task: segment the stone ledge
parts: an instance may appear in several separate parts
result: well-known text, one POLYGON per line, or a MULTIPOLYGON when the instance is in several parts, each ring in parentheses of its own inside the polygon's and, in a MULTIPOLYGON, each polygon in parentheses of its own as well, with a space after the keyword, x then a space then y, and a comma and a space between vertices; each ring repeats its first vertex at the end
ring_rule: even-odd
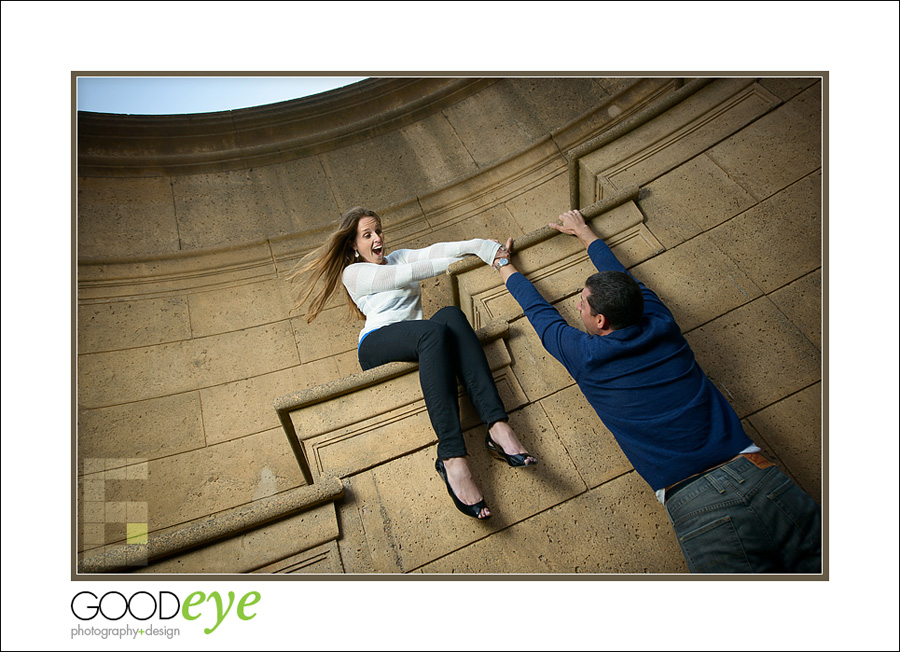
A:
MULTIPOLYGON (((619 191, 607 198, 603 199, 580 210, 584 218, 588 220, 638 198, 640 190, 639 186, 630 186, 619 191)), ((545 226, 530 232, 521 237, 514 240, 513 249, 517 251, 532 247, 561 233, 549 226, 545 226)), ((448 275, 455 277, 465 272, 484 265, 483 261, 473 257, 468 257, 450 265, 447 271, 448 275)))
POLYGON ((78 561, 77 574, 127 572, 165 558, 208 544, 236 536, 246 531, 343 497, 344 491, 343 484, 339 478, 324 478, 314 485, 301 487, 202 519, 182 527, 176 527, 161 533, 150 533, 146 543, 124 544, 110 546, 83 554, 78 561))

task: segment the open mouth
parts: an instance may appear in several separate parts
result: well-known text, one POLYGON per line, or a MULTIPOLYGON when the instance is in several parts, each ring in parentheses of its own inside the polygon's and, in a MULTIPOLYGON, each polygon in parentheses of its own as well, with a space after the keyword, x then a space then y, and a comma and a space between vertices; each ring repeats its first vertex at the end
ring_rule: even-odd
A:
POLYGON ((382 256, 383 246, 376 246, 378 247, 373 247, 372 251, 375 256, 382 256))

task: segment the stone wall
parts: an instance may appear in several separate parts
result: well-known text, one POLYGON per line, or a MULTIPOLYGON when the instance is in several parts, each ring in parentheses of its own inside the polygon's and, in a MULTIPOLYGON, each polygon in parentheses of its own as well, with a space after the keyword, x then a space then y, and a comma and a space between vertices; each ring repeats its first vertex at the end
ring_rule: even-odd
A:
POLYGON ((382 214, 389 248, 476 237, 513 238, 535 243, 520 253, 529 276, 571 318, 586 262, 567 237, 534 235, 570 204, 569 164, 577 164, 577 202, 584 207, 637 187, 634 197, 598 212, 593 222, 627 266, 669 304, 704 368, 732 402, 752 437, 817 499, 821 488, 821 82, 816 79, 707 79, 671 108, 651 112, 690 79, 376 79, 307 100, 205 116, 79 116, 78 247, 78 541, 85 560, 133 545, 136 567, 144 572, 483 573, 685 572, 685 567, 663 510, 566 375, 546 354, 490 270, 466 267, 424 284, 427 311, 458 301, 477 328, 503 322, 507 330, 485 345, 514 426, 542 463, 535 470, 513 470, 488 461, 477 424, 467 432, 474 471, 497 516, 480 524, 455 512, 433 467, 433 435, 422 412, 413 368, 377 385, 358 386, 357 330, 337 300, 311 325, 295 312, 287 275, 301 255, 318 244, 341 211, 361 203, 382 214), (297 438, 292 442, 272 402, 337 385, 338 395, 289 413, 297 438), (154 544, 191 531, 190 552, 154 544), (253 515, 279 501, 288 506, 264 518, 253 515), (315 485, 339 483, 324 502, 315 485))

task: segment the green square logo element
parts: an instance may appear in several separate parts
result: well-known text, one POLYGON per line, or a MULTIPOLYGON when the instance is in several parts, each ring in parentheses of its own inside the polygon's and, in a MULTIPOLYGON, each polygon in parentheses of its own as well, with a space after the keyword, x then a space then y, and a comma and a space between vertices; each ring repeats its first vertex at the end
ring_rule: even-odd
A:
POLYGON ((126 523, 126 535, 128 544, 146 544, 148 540, 148 523, 126 523))

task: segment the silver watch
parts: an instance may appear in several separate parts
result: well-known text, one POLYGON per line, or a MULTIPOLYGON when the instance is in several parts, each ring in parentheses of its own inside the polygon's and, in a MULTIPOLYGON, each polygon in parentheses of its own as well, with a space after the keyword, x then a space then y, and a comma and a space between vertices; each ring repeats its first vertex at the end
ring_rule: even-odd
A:
POLYGON ((501 267, 508 265, 510 261, 507 258, 503 257, 505 258, 500 258, 494 265, 495 268, 499 271, 501 267))

